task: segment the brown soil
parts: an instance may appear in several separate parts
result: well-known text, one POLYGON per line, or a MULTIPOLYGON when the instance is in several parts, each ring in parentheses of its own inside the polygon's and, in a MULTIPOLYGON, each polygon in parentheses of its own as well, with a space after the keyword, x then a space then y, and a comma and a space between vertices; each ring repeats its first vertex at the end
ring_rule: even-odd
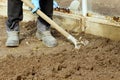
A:
POLYGON ((53 30, 52 32, 58 41, 58 46, 54 48, 48 48, 43 45, 42 42, 37 40, 35 36, 36 27, 35 22, 22 23, 21 26, 21 42, 19 47, 15 47, 9 48, 4 46, 6 39, 5 22, 5 18, 0 17, 0 57, 1 55, 0 62, 0 80, 120 80, 120 41, 114 41, 104 38, 94 36, 86 34, 80 34, 83 38, 89 41, 89 44, 85 46, 82 46, 79 50, 75 50, 73 45, 60 34, 57 31, 53 30))
POLYGON ((0 63, 0 80, 120 80, 120 42, 112 41, 108 39, 103 38, 90 35, 81 34, 81 36, 89 41, 89 43, 87 46, 83 46, 78 50, 74 50, 74 46, 71 44, 63 37, 55 31, 52 32, 56 35, 54 35, 57 39, 59 43, 58 47, 52 48, 48 48, 46 47, 39 41, 34 37, 35 26, 34 22, 29 22, 31 23, 25 24, 25 23, 21 25, 21 43, 19 47, 15 47, 11 48, 5 47, 5 41, 6 39, 4 23, 5 22, 5 18, 0 18, 0 32, 3 34, 0 34, 0 54, 1 58, 0 63), (34 26, 30 26, 31 25, 32 25, 34 26))

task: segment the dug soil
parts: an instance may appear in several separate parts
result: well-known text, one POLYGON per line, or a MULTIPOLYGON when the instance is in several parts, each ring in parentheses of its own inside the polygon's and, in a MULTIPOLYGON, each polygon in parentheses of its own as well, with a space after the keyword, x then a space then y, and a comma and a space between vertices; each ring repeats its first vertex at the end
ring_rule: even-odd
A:
MULTIPOLYGON (((109 39, 104 38, 91 35, 87 34, 79 34, 79 36, 74 36, 78 39, 80 36, 84 39, 89 41, 89 44, 85 46, 82 46, 79 50, 75 50, 73 44, 72 44, 58 32, 56 30, 52 30, 52 33, 56 38, 58 42, 58 46, 57 46, 53 48, 49 48, 43 45, 43 43, 36 38, 35 35, 36 29, 35 25, 36 26, 34 21, 26 23, 21 23, 20 32, 20 46, 18 47, 7 47, 5 46, 6 38, 7 34, 6 36, 5 22, 6 18, 0 17, 0 80, 120 80, 120 41, 113 41, 109 39)), ((67 0, 63 0, 68 2, 65 3, 70 2, 67 0)))
POLYGON ((104 38, 94 36, 86 34, 80 34, 83 38, 89 41, 89 44, 85 46, 82 46, 79 50, 75 50, 73 45, 60 34, 56 31, 52 30, 53 35, 55 36, 58 41, 58 46, 54 48, 48 48, 42 44, 42 42, 38 40, 35 36, 36 27, 35 22, 22 23, 21 26, 20 37, 21 42, 19 47, 15 47, 9 48, 10 47, 5 47, 6 36, 5 25, 5 21, 6 19, 1 17, 0 20, 0 57, 1 55, 0 62, 0 80, 120 80, 120 41, 114 41, 104 38))

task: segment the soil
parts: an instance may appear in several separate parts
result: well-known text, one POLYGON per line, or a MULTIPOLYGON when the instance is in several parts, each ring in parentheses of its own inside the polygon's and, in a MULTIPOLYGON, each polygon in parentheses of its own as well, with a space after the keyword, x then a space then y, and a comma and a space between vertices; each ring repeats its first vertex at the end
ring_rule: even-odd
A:
POLYGON ((109 39, 104 38, 91 35, 82 33, 78 36, 74 36, 77 38, 80 36, 84 37, 82 38, 89 41, 89 45, 83 46, 78 50, 74 49, 74 45, 72 44, 65 38, 55 30, 52 30, 52 34, 55 36, 58 41, 58 46, 57 46, 53 48, 49 48, 43 45, 41 41, 37 40, 35 36, 36 27, 35 22, 21 23, 20 32, 20 38, 21 42, 19 47, 6 47, 5 45, 6 37, 5 22, 6 18, 0 17, 0 67, 0 80, 120 80, 120 41, 113 41, 109 39))

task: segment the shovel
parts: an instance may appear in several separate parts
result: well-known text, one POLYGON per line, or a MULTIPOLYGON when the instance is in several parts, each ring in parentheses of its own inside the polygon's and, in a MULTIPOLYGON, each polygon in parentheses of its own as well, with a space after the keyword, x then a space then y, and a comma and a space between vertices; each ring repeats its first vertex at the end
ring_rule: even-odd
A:
MULTIPOLYGON (((51 19, 40 10, 37 10, 36 13, 47 22, 54 28, 63 35, 70 41, 74 44, 75 48, 78 49, 80 48, 81 44, 84 44, 80 42, 71 35, 58 25, 51 19)), ((34 8, 34 4, 33 6, 32 3, 30 1, 26 0, 20 0, 27 5, 29 7, 33 9, 34 8)))

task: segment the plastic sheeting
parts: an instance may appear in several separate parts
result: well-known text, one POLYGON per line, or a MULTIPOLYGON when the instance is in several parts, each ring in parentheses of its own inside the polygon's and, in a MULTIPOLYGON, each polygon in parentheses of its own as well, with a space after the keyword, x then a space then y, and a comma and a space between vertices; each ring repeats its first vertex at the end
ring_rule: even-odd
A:
MULTIPOLYGON (((120 16, 120 0, 87 0, 88 2, 88 12, 91 12, 103 15, 114 16, 120 16)), ((74 1, 72 0, 55 0, 59 3, 60 7, 66 7, 67 8, 70 4, 71 1, 74 1)), ((80 2, 80 11, 81 9, 81 5, 82 7, 81 1, 83 0, 79 0, 80 2)))
POLYGON ((120 0, 88 0, 88 10, 92 12, 98 13, 98 14, 112 16, 120 16, 120 0))

